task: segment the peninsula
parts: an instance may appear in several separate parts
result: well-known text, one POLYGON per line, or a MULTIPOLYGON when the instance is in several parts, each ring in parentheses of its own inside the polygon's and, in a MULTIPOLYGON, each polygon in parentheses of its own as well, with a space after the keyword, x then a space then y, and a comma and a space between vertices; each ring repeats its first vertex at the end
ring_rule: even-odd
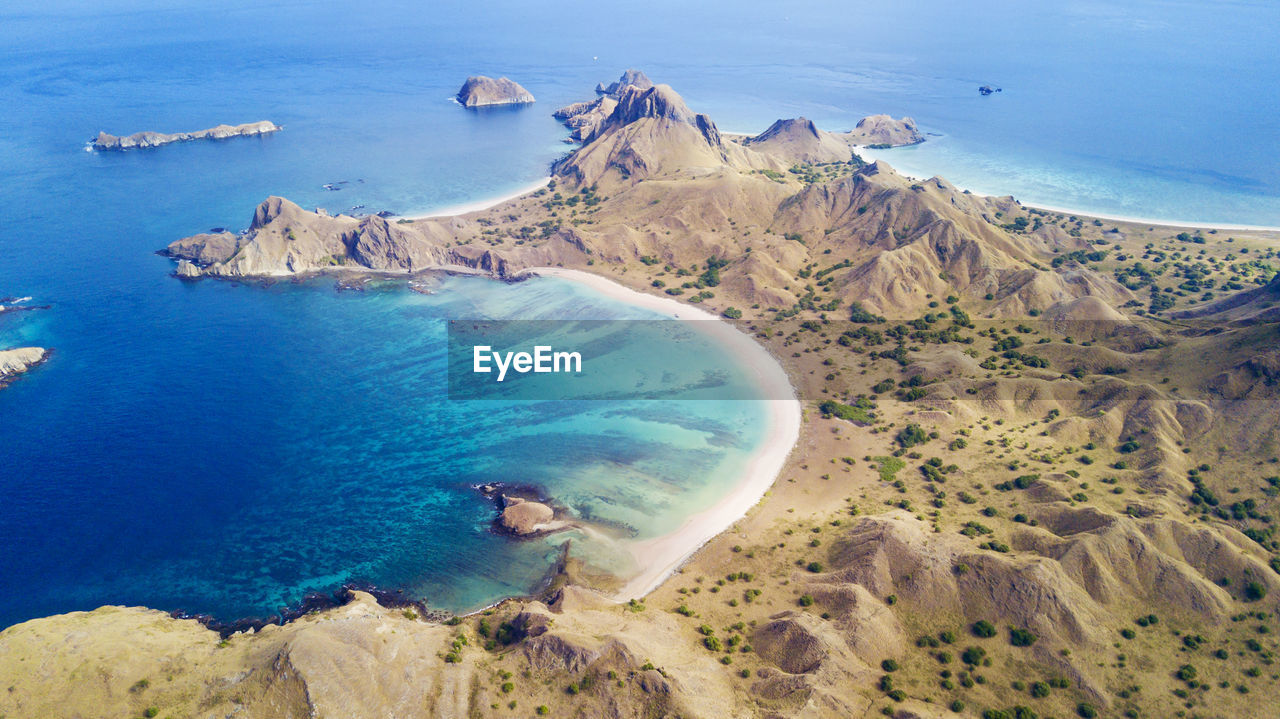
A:
POLYGON ((101 150, 123 150, 139 148, 151 148, 173 143, 205 139, 226 139, 235 137, 258 136, 278 132, 281 127, 269 121, 261 121, 233 126, 224 124, 211 128, 194 132, 164 133, 145 131, 125 136, 118 136, 100 132, 92 143, 93 148, 101 150))
POLYGON ((459 103, 468 108, 497 105, 534 103, 536 98, 518 83, 504 77, 496 79, 484 76, 473 76, 467 78, 456 97, 459 103))
MULTIPOLYGON (((730 507, 634 549, 658 576, 633 584, 568 553, 547 591, 446 622, 351 591, 344 606, 230 637, 151 609, 112 607, 31 621, 0 631, 0 713, 16 716, 318 716, 897 717, 1084 717, 1254 716, 1280 699, 1280 681, 1271 666, 1280 647, 1279 462, 1274 438, 1279 400, 1277 231, 1196 229, 1090 217, 972 194, 940 178, 907 178, 884 162, 865 163, 842 137, 802 118, 782 119, 755 136, 728 136, 666 85, 626 85, 561 112, 581 144, 553 165, 548 185, 485 209, 420 220, 330 216, 273 196, 258 207, 246 232, 192 235, 167 247, 181 278, 292 277, 321 272, 408 274, 439 267, 512 280, 540 273, 592 273, 591 281, 649 294, 652 300, 736 319, 741 338, 782 364, 804 407, 797 440, 779 471, 734 493, 730 507)), ((539 533, 561 518, 548 506, 503 501, 501 522, 512 532, 539 533)))

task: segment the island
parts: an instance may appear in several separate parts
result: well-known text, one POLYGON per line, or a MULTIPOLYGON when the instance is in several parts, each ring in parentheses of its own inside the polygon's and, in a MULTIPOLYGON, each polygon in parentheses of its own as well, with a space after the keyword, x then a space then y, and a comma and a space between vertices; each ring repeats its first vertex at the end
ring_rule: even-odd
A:
MULTIPOLYGON (((174 241, 164 251, 186 281, 387 275, 442 269, 516 281, 543 273, 574 279, 725 327, 784 371, 796 397, 775 404, 804 411, 781 429, 780 471, 727 490, 724 501, 664 536, 629 543, 640 576, 614 574, 565 548, 553 573, 526 595, 445 620, 350 587, 338 593, 343 606, 289 613, 242 631, 146 608, 110 606, 26 622, 0 631, 0 713, 13 716, 308 716, 862 717, 933 718, 1260 716, 1280 695, 1272 663, 1279 649, 1280 545, 1275 528, 1280 476, 1273 432, 1280 398, 1275 230, 1180 227, 1037 208, 865 161, 845 138, 802 118, 782 118, 754 136, 724 133, 665 84, 625 84, 562 119, 592 115, 543 188, 453 217, 403 218, 332 216, 272 195, 259 205, 243 232, 205 232, 174 241)), ((558 516, 553 503, 497 486, 499 531, 534 548, 558 516)))
POLYGON ((504 77, 496 79, 484 76, 470 76, 464 83, 456 96, 457 101, 462 105, 469 108, 499 105, 534 103, 536 98, 518 83, 504 77))
POLYGON ((9 384, 23 374, 46 360, 49 354, 47 349, 39 347, 21 347, 5 350, 0 350, 0 388, 9 384))
POLYGON ((862 118, 853 130, 844 135, 845 140, 854 146, 865 146, 876 149, 913 145, 925 141, 925 137, 919 130, 914 120, 909 117, 896 119, 885 113, 862 118))
POLYGON ((232 126, 223 124, 212 128, 193 132, 165 133, 145 131, 125 136, 118 136, 100 132, 91 144, 94 149, 105 150, 124 150, 142 148, 152 148, 173 143, 205 139, 213 139, 217 140, 238 137, 260 136, 277 132, 283 128, 269 121, 262 121, 232 126))

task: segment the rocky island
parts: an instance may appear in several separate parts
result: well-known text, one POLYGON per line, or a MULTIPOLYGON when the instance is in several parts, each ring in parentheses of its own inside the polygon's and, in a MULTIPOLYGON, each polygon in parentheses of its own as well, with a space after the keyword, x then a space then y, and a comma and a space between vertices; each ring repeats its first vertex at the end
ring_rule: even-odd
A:
POLYGON ((853 130, 843 136, 848 143, 857 146, 868 146, 875 149, 882 149, 917 144, 924 141, 925 137, 918 129, 914 120, 909 117, 896 119, 885 113, 862 118, 853 130))
POLYGON ((173 143, 204 139, 226 139, 235 137, 258 136, 277 132, 282 128, 269 120, 232 126, 223 124, 212 128, 193 132, 165 133, 146 131, 124 136, 116 136, 101 131, 92 143, 93 148, 101 150, 123 150, 139 148, 151 148, 173 143))
MULTIPOLYGON (((442 266, 511 279, 530 268, 563 267, 601 275, 633 289, 733 317, 784 364, 806 407, 800 437, 770 493, 656 587, 630 592, 571 558, 545 592, 441 623, 355 593, 347 605, 230 637, 151 609, 109 607, 29 621, 0 631, 0 712, 12 716, 340 716, 865 717, 1083 717, 1260 716, 1277 702, 1280 575, 1275 431, 1280 395, 1274 304, 1280 292, 1272 267, 1280 232, 1199 230, 1087 217, 969 193, 940 178, 913 178, 862 159, 804 118, 779 120, 757 136, 726 136, 667 86, 627 84, 561 118, 584 117, 579 147, 555 164, 548 186, 482 211, 414 221, 330 216, 273 196, 259 206, 247 232, 194 234, 167 247, 183 277, 293 276, 320 271, 407 273, 442 266)), ((512 531, 540 531, 556 514, 542 503, 503 501, 500 520, 512 531)), ((640 559, 666 549, 653 543, 639 548, 640 559)))
POLYGON ((467 78, 456 96, 458 102, 467 108, 498 105, 534 103, 536 98, 518 83, 504 77, 496 79, 484 76, 473 76, 467 78))
POLYGON ((23 347, 0 351, 0 387, 4 387, 23 374, 47 359, 49 351, 40 347, 23 347))

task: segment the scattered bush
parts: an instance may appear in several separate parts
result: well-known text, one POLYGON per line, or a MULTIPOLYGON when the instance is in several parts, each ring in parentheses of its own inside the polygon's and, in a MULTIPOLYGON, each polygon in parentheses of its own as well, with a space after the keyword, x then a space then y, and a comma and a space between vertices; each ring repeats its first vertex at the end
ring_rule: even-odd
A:
POLYGON ((996 636, 996 628, 992 623, 986 620, 980 620, 971 625, 971 630, 974 635, 984 639, 996 636))

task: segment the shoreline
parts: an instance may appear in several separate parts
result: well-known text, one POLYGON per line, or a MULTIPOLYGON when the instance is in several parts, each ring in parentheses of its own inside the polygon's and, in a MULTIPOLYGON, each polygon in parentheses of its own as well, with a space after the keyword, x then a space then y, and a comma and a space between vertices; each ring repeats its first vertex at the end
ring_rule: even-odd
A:
POLYGON ((684 320, 711 321, 703 330, 728 349, 753 372, 769 397, 792 397, 784 400, 768 399, 769 415, 765 441, 747 458, 746 470, 734 486, 712 505, 685 518, 677 529, 650 539, 625 541, 625 546, 639 569, 610 598, 619 603, 647 595, 668 579, 696 552, 747 514, 770 490, 799 439, 803 410, 785 369, 764 346, 726 321, 700 308, 635 290, 602 275, 572 269, 542 267, 526 269, 520 276, 558 277, 582 284, 610 298, 684 320))
POLYGON ((447 206, 440 208, 402 216, 397 219, 404 219, 412 221, 447 218, 490 209, 502 204, 519 198, 547 186, 553 178, 549 175, 540 180, 507 193, 500 196, 447 206))
MULTIPOLYGON (((1024 207, 1074 216, 1081 218, 1104 220, 1134 224, 1182 229, 1226 230, 1248 232, 1280 232, 1280 226, 1252 225, 1208 222, 1189 220, 1175 220, 1129 216, 1069 208, 1049 204, 1020 202, 1024 207)), ((866 146, 853 146, 853 150, 865 161, 872 162, 883 160, 904 177, 913 180, 923 182, 932 178, 911 174, 903 171, 893 164, 890 157, 876 156, 870 153, 886 153, 900 148, 878 149, 871 149, 866 146)), ((990 197, 1002 197, 1007 195, 998 195, 980 191, 973 188, 951 183, 956 188, 979 196, 990 197)), ((1016 198, 1016 194, 1010 193, 1006 196, 1012 196, 1016 198)))

